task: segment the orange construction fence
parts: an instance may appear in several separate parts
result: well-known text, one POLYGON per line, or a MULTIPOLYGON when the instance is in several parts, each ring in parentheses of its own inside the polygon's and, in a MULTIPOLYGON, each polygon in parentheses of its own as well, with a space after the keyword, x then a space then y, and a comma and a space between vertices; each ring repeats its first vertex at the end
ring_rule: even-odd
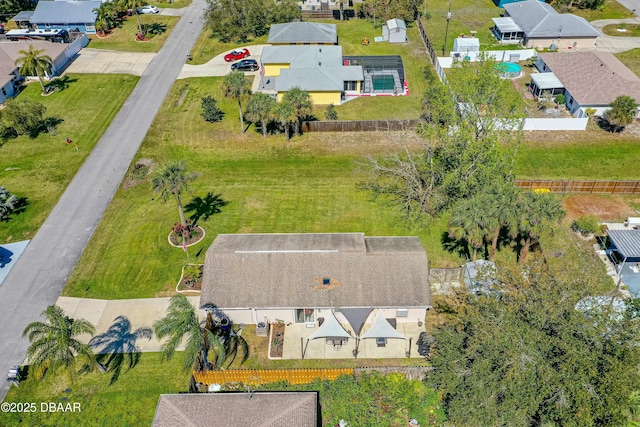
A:
POLYGON ((196 381, 208 386, 211 384, 216 384, 241 383, 251 385, 282 381, 286 381, 292 384, 303 384, 310 383, 317 379, 324 380, 335 380, 341 375, 354 375, 354 368, 336 368, 334 369, 285 369, 263 370, 228 370, 206 371, 194 371, 193 374, 196 381))

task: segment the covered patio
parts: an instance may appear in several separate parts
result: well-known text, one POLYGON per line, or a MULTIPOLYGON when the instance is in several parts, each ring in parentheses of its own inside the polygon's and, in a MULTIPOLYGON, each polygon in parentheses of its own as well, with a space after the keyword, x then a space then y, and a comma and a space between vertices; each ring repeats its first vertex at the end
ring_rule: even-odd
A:
POLYGON ((511 17, 501 17, 499 18, 492 18, 494 25, 491 30, 498 41, 505 44, 519 44, 524 37, 524 31, 511 17))
POLYGON ((549 96, 554 97, 558 94, 564 94, 565 88, 561 81, 560 81, 556 75, 550 72, 546 72, 544 73, 532 73, 530 76, 531 79, 530 90, 535 98, 539 98, 545 96, 549 96))
POLYGON ((610 254, 612 260, 616 266, 620 279, 627 287, 630 293, 636 298, 640 297, 640 230, 634 229, 626 230, 609 230, 607 232, 611 249, 610 254))
POLYGON ((341 309, 324 313, 324 320, 320 326, 317 321, 313 328, 302 324, 293 324, 286 326, 282 359, 339 359, 362 358, 404 358, 409 357, 420 358, 416 343, 421 332, 425 332, 425 328, 417 322, 395 322, 395 319, 387 319, 383 309, 341 309))

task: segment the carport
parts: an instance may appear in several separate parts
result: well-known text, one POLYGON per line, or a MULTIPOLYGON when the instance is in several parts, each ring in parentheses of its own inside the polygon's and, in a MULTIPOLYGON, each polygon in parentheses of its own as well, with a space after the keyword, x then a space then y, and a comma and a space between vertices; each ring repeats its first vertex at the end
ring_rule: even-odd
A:
POLYGON ((618 254, 617 261, 612 255, 612 258, 616 266, 620 279, 627 287, 634 297, 640 297, 640 230, 634 229, 628 230, 610 230, 607 232, 612 253, 618 254))

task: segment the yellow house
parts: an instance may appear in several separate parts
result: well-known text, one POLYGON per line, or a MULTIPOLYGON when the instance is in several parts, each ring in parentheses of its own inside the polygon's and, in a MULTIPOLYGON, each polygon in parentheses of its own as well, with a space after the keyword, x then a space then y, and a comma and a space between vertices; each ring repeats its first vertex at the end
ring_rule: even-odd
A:
POLYGON ((270 28, 269 34, 267 42, 273 45, 338 45, 338 39, 336 25, 334 24, 307 22, 292 22, 281 24, 273 24, 270 28))
POLYGON ((361 65, 344 65, 341 46, 333 46, 279 45, 281 46, 266 46, 263 50, 261 59, 263 70, 263 79, 269 82, 279 102, 282 98, 283 94, 292 88, 296 87, 308 91, 315 104, 340 104, 342 99, 345 94, 361 92, 364 73, 361 65))

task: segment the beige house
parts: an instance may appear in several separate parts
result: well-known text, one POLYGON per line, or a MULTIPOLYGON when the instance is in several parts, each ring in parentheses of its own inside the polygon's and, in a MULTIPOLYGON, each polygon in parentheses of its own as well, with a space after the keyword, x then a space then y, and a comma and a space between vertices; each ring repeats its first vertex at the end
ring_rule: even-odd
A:
MULTIPOLYGON (((557 81, 556 85, 564 89, 566 106, 573 115, 583 115, 586 109, 591 108, 596 110, 596 115, 601 115, 609 108, 609 104, 615 100, 618 96, 627 95, 640 102, 640 79, 611 53, 591 51, 589 52, 570 52, 540 53, 536 66, 543 75, 547 74, 556 78, 548 81, 557 81)), ((555 87, 547 87, 548 91, 555 87)), ((640 111, 636 117, 640 117, 640 111)))
POLYGON ((416 323, 423 322, 430 304, 427 255, 417 237, 368 237, 361 233, 331 233, 327 234, 250 234, 218 235, 206 255, 200 305, 214 304, 236 323, 255 324, 260 322, 271 323, 278 319, 288 323, 306 325, 310 328, 316 327, 320 318, 328 319, 334 311, 344 314, 367 310, 399 324, 406 322, 416 323))

